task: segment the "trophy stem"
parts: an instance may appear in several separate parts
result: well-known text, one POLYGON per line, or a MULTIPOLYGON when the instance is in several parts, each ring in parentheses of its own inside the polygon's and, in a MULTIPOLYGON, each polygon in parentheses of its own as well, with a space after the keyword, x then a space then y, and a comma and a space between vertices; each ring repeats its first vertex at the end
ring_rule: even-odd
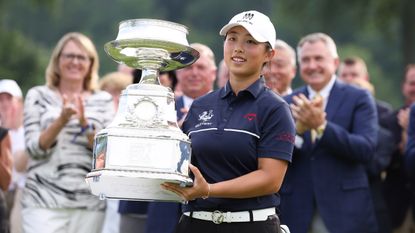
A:
POLYGON ((155 84, 160 85, 159 78, 159 70, 153 69, 143 68, 141 78, 139 83, 142 84, 155 84))

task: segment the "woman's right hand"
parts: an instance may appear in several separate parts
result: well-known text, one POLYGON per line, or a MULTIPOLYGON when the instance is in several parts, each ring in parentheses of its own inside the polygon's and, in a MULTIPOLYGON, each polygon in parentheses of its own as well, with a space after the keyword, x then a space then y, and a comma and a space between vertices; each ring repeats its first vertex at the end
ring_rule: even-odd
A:
POLYGON ((165 189, 173 192, 180 196, 186 201, 195 200, 193 199, 199 198, 203 198, 205 199, 211 196, 211 184, 208 183, 203 176, 200 171, 197 167, 191 164, 188 165, 190 169, 194 175, 194 182, 192 187, 182 187, 178 184, 174 183, 165 183, 161 184, 161 187, 165 189))
POLYGON ((60 116, 60 117, 63 121, 66 124, 74 114, 78 114, 76 113, 78 112, 76 106, 70 101, 66 95, 63 95, 63 101, 62 110, 60 116))
POLYGON ((48 128, 43 131, 42 132, 39 139, 39 145, 42 150, 46 150, 50 148, 55 143, 57 136, 69 121, 73 115, 77 114, 78 112, 77 108, 76 107, 69 99, 66 95, 62 95, 63 100, 62 109, 60 115, 48 128))

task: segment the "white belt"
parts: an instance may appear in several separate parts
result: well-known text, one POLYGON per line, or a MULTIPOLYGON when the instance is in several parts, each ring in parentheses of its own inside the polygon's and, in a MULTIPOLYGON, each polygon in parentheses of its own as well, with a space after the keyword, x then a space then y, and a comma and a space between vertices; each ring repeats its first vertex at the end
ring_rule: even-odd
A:
POLYGON ((251 220, 250 216, 250 212, 252 212, 252 221, 263 221, 267 220, 268 216, 276 214, 275 208, 273 207, 271 208, 262 209, 256 210, 247 211, 231 212, 223 212, 216 210, 212 212, 206 211, 196 211, 192 212, 184 212, 183 214, 192 218, 214 222, 216 224, 220 224, 223 222, 231 223, 232 222, 250 222, 251 220))

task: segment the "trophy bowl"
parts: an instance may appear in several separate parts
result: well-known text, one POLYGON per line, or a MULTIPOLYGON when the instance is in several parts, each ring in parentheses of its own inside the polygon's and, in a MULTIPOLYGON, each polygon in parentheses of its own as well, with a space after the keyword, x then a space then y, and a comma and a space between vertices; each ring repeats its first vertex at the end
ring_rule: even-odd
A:
POLYGON ((158 78, 159 72, 178 69, 192 64, 198 59, 199 53, 189 46, 186 37, 188 31, 185 26, 172 22, 154 19, 133 19, 120 22, 117 39, 107 43, 104 48, 108 55, 117 62, 142 70, 140 83, 130 85, 122 92, 116 116, 108 127, 98 132, 94 139, 92 171, 85 176, 92 193, 100 198, 153 201, 183 202, 182 198, 174 193, 161 188, 160 183, 171 182, 190 187, 193 183, 188 173, 188 168, 191 158, 190 140, 180 129, 177 124, 174 95, 171 89, 160 85, 158 78))

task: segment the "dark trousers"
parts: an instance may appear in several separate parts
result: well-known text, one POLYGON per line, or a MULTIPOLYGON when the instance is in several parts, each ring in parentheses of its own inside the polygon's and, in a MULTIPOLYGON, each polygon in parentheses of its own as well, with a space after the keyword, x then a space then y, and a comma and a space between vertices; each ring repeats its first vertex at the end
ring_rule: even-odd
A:
POLYGON ((251 232, 260 233, 280 233, 280 223, 279 218, 275 215, 270 215, 266 221, 247 222, 227 223, 216 224, 211 221, 201 220, 182 215, 180 219, 179 223, 177 227, 176 233, 232 233, 253 233, 251 232))

